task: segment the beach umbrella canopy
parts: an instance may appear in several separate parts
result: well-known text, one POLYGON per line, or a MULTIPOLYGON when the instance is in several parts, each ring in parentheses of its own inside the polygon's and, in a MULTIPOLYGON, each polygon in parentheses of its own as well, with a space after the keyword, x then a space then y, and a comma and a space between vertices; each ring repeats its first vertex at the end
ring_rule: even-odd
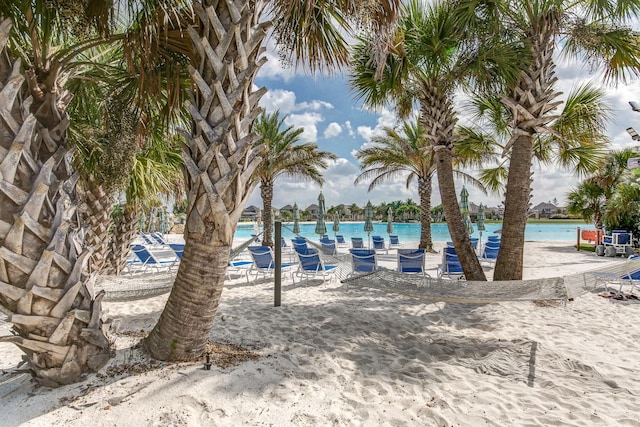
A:
POLYGON ((484 207, 481 203, 478 208, 477 221, 477 227, 479 232, 485 231, 486 229, 484 222, 485 220, 484 207))
POLYGON ((165 210, 161 209, 159 213, 159 229, 160 233, 165 234, 169 233, 169 228, 168 217, 165 210))
POLYGON ((469 208, 469 194, 465 186, 464 185, 460 194, 460 201, 459 208, 460 206, 460 211, 463 215, 464 217, 464 214, 469 214, 470 209, 469 208))
POLYGON ((337 213, 334 217, 334 219, 332 229, 334 233, 334 236, 340 229, 340 221, 339 216, 337 213))
POLYGON ((146 218, 144 211, 142 212, 141 212, 139 220, 139 231, 141 232, 145 232, 146 218))
POLYGON ((315 233, 321 236, 327 234, 327 230, 324 218, 325 212, 325 200, 321 191, 318 197, 318 207, 317 220, 316 224, 315 233))
POLYGON ((370 233, 374 231, 372 220, 373 222, 373 207, 370 201, 369 200, 365 208, 364 215, 364 231, 367 232, 368 236, 370 236, 370 233))
POLYGON ((300 218, 299 209, 296 202, 295 204, 294 202, 293 211, 293 227, 292 232, 296 234, 300 234, 300 227, 299 222, 300 218))
POLYGON ((393 215, 392 208, 390 207, 388 208, 387 217, 387 232, 390 236, 393 232, 393 222, 392 224, 393 219, 393 215))
POLYGON ((460 194, 460 211, 462 215, 468 234, 471 234, 475 231, 473 225, 469 216, 470 209, 469 208, 469 199, 468 201, 469 196, 468 191, 464 185, 460 194))
POLYGON ((473 234, 475 230, 472 222, 468 213, 467 214, 463 214, 463 220, 465 224, 466 229, 468 234, 473 234))

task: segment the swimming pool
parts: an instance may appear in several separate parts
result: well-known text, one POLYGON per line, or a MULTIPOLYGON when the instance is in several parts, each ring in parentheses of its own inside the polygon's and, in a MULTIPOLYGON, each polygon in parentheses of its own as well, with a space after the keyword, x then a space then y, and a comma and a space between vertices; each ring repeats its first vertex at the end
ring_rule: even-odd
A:
MULTIPOLYGON (((526 225, 525 234, 525 240, 544 241, 576 241, 578 226, 582 229, 592 229, 592 225, 578 222, 574 223, 532 223, 526 225)), ((399 236, 400 242, 419 241, 421 227, 419 223, 393 223, 394 233, 399 236)), ((358 237, 367 238, 367 233, 363 231, 364 222, 342 222, 340 226, 340 231, 336 234, 342 234, 348 242, 351 237, 358 237)), ((443 223, 436 223, 431 225, 432 233, 433 242, 451 241, 447 224, 443 223)), ((255 226, 251 223, 239 223, 234 238, 245 240, 250 238, 255 232, 255 226)), ((301 235, 310 239, 318 239, 318 235, 314 234, 315 222, 300 223, 301 235)), ((388 236, 386 230, 387 222, 377 222, 373 224, 375 230, 370 235, 388 236)), ((489 235, 502 228, 502 223, 485 224, 486 230, 482 232, 483 241, 489 235)), ((292 223, 283 223, 282 236, 288 240, 295 235, 291 232, 292 223)), ((327 223, 328 236, 333 239, 332 223, 327 223)), ((471 237, 480 237, 475 223, 474 225, 475 231, 471 237)))

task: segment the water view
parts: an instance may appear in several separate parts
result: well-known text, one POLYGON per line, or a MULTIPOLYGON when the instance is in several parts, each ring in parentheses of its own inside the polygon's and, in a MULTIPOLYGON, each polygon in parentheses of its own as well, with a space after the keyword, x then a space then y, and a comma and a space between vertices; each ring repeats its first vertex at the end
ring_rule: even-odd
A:
MULTIPOLYGON (((589 224, 581 222, 570 223, 564 222, 557 223, 528 223, 525 230, 525 240, 534 241, 576 241, 577 228, 586 229, 594 228, 589 224)), ((419 223, 393 223, 394 234, 398 235, 400 242, 418 241, 421 227, 419 223)), ((337 234, 343 235, 348 242, 351 237, 367 237, 367 233, 363 231, 364 222, 345 222, 340 224, 340 230, 337 234)), ((447 224, 443 223, 434 223, 432 227, 432 238, 434 242, 450 241, 450 237, 447 224)), ((236 238, 242 240, 249 239, 255 232, 255 225, 251 223, 240 223, 235 234, 236 238)), ((314 234, 315 222, 300 223, 301 235, 309 239, 318 239, 318 235, 314 234)), ((482 232, 482 239, 486 241, 486 236, 498 232, 502 227, 502 223, 485 223, 486 230, 482 232)), ((387 237, 387 222, 375 222, 372 234, 387 237)), ((292 223, 283 223, 282 235, 287 240, 293 237, 292 223)), ((327 223, 328 235, 333 239, 332 222, 327 223)), ((481 237, 475 223, 473 237, 481 237)))

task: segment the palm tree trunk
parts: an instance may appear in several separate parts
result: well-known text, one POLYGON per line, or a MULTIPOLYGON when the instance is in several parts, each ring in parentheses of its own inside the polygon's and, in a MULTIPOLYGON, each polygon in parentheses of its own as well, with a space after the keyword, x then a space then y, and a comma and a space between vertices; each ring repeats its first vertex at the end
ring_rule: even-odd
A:
POLYGON ((446 147, 437 147, 435 152, 436 158, 438 180, 445 217, 454 246, 467 280, 486 281, 486 277, 477 256, 474 251, 459 208, 453 175, 452 159, 450 152, 446 147))
POLYGON ((473 248, 459 209, 453 174, 452 157, 452 152, 454 145, 453 131, 457 122, 455 116, 451 99, 438 91, 438 82, 426 82, 422 85, 421 113, 420 117, 421 123, 426 132, 426 136, 431 139, 434 151, 437 174, 444 213, 451 237, 467 280, 474 280, 485 281, 486 277, 473 248))
POLYGON ((186 136, 188 144, 183 153, 185 164, 185 185, 188 203, 185 231, 185 249, 173 289, 158 323, 145 341, 152 356, 164 360, 194 360, 202 356, 223 287, 234 231, 251 193, 257 184, 253 174, 261 161, 259 154, 250 147, 260 137, 252 131, 253 123, 261 111, 257 104, 266 89, 253 90, 255 75, 267 59, 259 57, 269 24, 259 23, 264 4, 260 1, 226 1, 208 0, 203 3, 195 2, 193 6, 199 21, 197 30, 189 29, 196 49, 196 58, 190 71, 196 92, 193 97, 195 103, 188 105, 194 124, 192 134, 186 136))
POLYGON ((515 144, 512 151, 505 197, 505 206, 500 249, 494 272, 494 280, 522 280, 524 243, 524 236, 529 206, 531 187, 531 164, 533 152, 533 136, 521 136, 515 144))
POLYGON ((92 287, 94 277, 83 274, 90 252, 85 249, 78 221, 78 202, 75 190, 77 178, 70 166, 70 154, 66 148, 68 117, 60 107, 70 100, 60 98, 60 88, 40 88, 34 74, 29 76, 28 86, 19 61, 12 63, 5 48, 11 21, 5 20, 0 25, 0 105, 0 180, 0 310, 7 315, 13 326, 14 335, 0 337, 0 342, 14 342, 25 354, 24 358, 40 384, 52 387, 79 381, 85 373, 101 368, 109 360, 109 343, 102 329, 101 308, 102 293, 94 298, 92 287))
POLYGON ((102 274, 113 275, 120 275, 122 271, 126 268, 126 261, 129 255, 129 247, 136 237, 138 224, 140 218, 140 214, 137 208, 128 205, 124 207, 122 214, 117 220, 114 226, 113 232, 110 238, 108 257, 108 262, 102 274))
POLYGON ((552 14, 546 19, 541 19, 535 33, 530 36, 532 45, 531 50, 535 55, 528 70, 522 72, 522 76, 510 96, 502 96, 502 103, 510 109, 513 119, 513 130, 511 139, 505 148, 505 152, 511 147, 510 163, 505 198, 505 208, 500 249, 496 263, 493 280, 522 280, 523 266, 524 236, 530 200, 533 151, 534 138, 540 132, 545 131, 547 124, 559 116, 551 114, 561 102, 553 102, 561 94, 554 91, 553 86, 556 80, 553 61, 555 19, 552 14))
POLYGON ((272 204, 273 194, 273 182, 268 182, 263 180, 261 183, 261 197, 263 201, 263 227, 264 232, 262 238, 262 245, 272 247, 274 246, 273 235, 272 204))
POLYGON ((432 178, 430 174, 428 177, 418 179, 418 188, 420 200, 420 205, 422 214, 421 217, 421 230, 419 247, 431 252, 433 251, 433 246, 431 228, 431 206, 432 184, 432 178))
POLYGON ((83 213, 82 217, 83 221, 88 227, 85 236, 85 243, 87 247, 92 249, 92 254, 89 261, 89 271, 100 274, 104 273, 108 266, 109 238, 109 231, 113 223, 111 217, 112 196, 105 191, 103 186, 92 178, 80 182, 79 193, 83 201, 87 208, 83 213))

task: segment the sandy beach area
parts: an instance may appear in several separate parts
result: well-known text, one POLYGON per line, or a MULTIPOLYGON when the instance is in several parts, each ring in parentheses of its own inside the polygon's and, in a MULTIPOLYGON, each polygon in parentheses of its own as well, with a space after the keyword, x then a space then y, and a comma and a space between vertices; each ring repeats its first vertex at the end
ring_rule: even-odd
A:
MULTIPOLYGON (((640 426, 640 302, 607 300, 593 291, 566 303, 506 302, 490 304, 469 304, 434 302, 333 281, 283 282, 282 307, 273 307, 273 283, 267 279, 248 282, 244 277, 232 277, 226 285, 210 337, 213 342, 241 346, 252 357, 238 364, 205 370, 202 363, 166 364, 151 360, 135 346, 156 323, 168 295, 103 304, 112 323, 109 337, 114 343, 115 354, 108 367, 82 382, 52 390, 36 386, 28 373, 16 371, 22 355, 14 345, 0 343, 0 424, 4 426, 328 426, 530 426, 640 426)), ((625 261, 621 258, 596 257, 593 253, 575 251, 574 242, 526 242, 524 278, 529 279, 570 275, 625 261)), ((169 274, 146 274, 145 279, 152 283, 172 282, 169 274)), ((381 265, 395 267, 394 250, 381 258, 381 265)), ((434 268, 441 261, 441 254, 427 255, 427 267, 434 268)), ((0 314, 0 336, 9 334, 10 326, 0 314)))

